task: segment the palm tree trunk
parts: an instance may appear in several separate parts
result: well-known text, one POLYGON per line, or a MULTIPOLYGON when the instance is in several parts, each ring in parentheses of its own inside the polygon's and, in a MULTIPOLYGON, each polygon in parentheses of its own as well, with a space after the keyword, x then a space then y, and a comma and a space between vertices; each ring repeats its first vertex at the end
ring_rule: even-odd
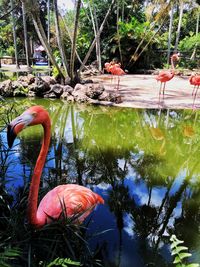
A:
POLYGON ((65 77, 64 76, 56 61, 51 49, 48 43, 48 41, 42 25, 39 15, 39 11, 38 2, 33 0, 20 0, 25 3, 25 7, 27 11, 30 15, 32 19, 36 32, 41 43, 45 49, 45 50, 48 55, 49 59, 50 59, 52 64, 56 67, 61 78, 62 79, 64 80, 65 77))
MULTIPOLYGON (((72 45, 73 39, 71 35, 70 31, 65 21, 64 17, 61 16, 61 13, 60 15, 62 19, 66 30, 68 35, 72 45)), ((75 50, 76 56, 80 63, 81 65, 82 63, 82 61, 77 51, 78 50, 75 50)))
POLYGON ((97 37, 96 42, 96 55, 98 67, 99 71, 101 71, 101 60, 100 43, 100 39, 97 35, 98 29, 98 23, 97 19, 96 12, 94 5, 94 3, 92 3, 93 5, 93 10, 92 12, 92 8, 89 0, 88 4, 90 12, 91 18, 92 23, 95 37, 96 39, 97 37), (94 16, 93 14, 94 11, 94 16))
POLYGON ((167 64, 169 67, 170 61, 170 56, 171 40, 172 33, 173 19, 173 3, 171 7, 170 18, 169 30, 168 37, 168 45, 167 60, 167 64))
POLYGON ((78 26, 79 13, 80 13, 81 0, 77 0, 76 5, 76 11, 74 25, 74 32, 73 36, 72 45, 70 61, 70 77, 73 82, 74 79, 74 69, 75 57, 76 45, 76 41, 78 26))
POLYGON ((14 44, 15 52, 15 59, 16 67, 18 70, 19 66, 18 56, 17 45, 16 31, 15 24, 14 11, 13 11, 14 9, 13 4, 13 0, 11 0, 11 8, 12 12, 11 13, 12 17, 12 21, 13 35, 14 44))
POLYGON ((117 0, 112 0, 112 1, 108 10, 100 27, 97 33, 97 36, 93 41, 88 51, 88 52, 85 57, 83 61, 83 63, 80 68, 79 71, 82 71, 84 67, 84 66, 87 62, 87 61, 89 58, 95 46, 98 36, 100 36, 105 24, 110 13, 114 4, 116 1, 117 0))
POLYGON ((119 27, 119 23, 118 25, 119 21, 119 0, 117 2, 117 32, 118 46, 119 49, 120 61, 123 66, 123 62, 122 53, 120 40, 119 27))
POLYGON ((179 13, 180 11, 179 15, 179 19, 178 26, 176 34, 176 38, 174 50, 174 53, 176 53, 178 49, 178 45, 179 41, 180 33, 182 23, 183 11, 184 4, 183 0, 180 0, 180 4, 179 13))
MULTIPOLYGON (((197 15, 196 30, 196 38, 198 36, 199 28, 199 23, 200 13, 199 9, 197 15)), ((195 60, 197 47, 197 43, 196 43, 192 54, 190 59, 193 60, 195 60)))
POLYGON ((64 49, 64 46, 62 41, 60 28, 58 14, 57 0, 53 0, 54 9, 55 13, 55 19, 56 33, 57 41, 59 49, 63 64, 63 66, 67 76, 69 76, 68 74, 68 70, 67 61, 64 49))
MULTIPOLYGON (((48 21, 47 24, 48 22, 47 29, 47 38, 49 46, 50 44, 50 0, 48 0, 47 5, 47 13, 48 21)), ((50 61, 48 56, 48 65, 50 68, 50 61)))
POLYGON ((28 69, 32 68, 30 66, 29 56, 28 41, 27 27, 26 20, 26 12, 24 2, 22 2, 22 11, 23 21, 24 35, 25 47, 26 61, 27 67, 28 69))

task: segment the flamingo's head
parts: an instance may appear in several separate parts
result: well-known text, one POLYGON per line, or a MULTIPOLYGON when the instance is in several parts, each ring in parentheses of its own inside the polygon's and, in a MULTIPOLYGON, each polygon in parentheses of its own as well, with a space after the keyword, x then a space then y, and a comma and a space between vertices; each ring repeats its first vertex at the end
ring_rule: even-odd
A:
POLYGON ((48 121, 49 116, 47 111, 44 108, 40 106, 33 106, 29 108, 19 116, 10 122, 10 123, 7 127, 7 140, 9 148, 11 148, 17 135, 25 128, 28 126, 31 126, 39 124, 45 125, 46 121, 48 121))
POLYGON ((171 58, 172 59, 176 61, 179 61, 180 57, 180 53, 176 53, 172 55, 171 58))

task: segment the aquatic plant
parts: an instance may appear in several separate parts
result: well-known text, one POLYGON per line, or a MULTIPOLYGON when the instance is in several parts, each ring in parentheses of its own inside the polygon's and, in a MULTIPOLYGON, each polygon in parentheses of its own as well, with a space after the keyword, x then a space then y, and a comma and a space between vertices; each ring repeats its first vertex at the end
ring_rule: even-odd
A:
POLYGON ((170 239, 171 243, 171 255, 175 257, 174 261, 172 262, 174 263, 176 267, 199 267, 199 264, 193 263, 185 263, 186 259, 192 256, 192 254, 187 252, 188 250, 189 249, 185 246, 180 245, 184 243, 184 241, 180 240, 174 235, 172 235, 170 239))

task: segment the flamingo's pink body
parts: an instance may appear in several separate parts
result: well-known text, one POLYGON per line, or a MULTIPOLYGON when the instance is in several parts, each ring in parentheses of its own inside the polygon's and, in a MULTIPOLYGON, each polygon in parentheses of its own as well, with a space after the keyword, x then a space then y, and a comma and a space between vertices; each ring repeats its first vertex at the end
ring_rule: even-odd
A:
POLYGON ((179 58, 178 54, 174 54, 173 56, 172 54, 171 61, 171 70, 167 71, 162 71, 155 77, 157 81, 160 81, 161 83, 159 93, 160 96, 161 92, 161 90, 164 96, 166 83, 167 82, 169 81, 174 77, 175 73, 174 61, 179 60, 179 58), (163 84, 163 88, 162 86, 163 84))
POLYGON ((192 74, 189 79, 190 84, 193 85, 194 85, 193 91, 192 94, 193 96, 194 94, 193 105, 194 108, 194 105, 197 94, 200 84, 200 75, 196 75, 192 74), (196 93, 195 91, 196 88, 196 93))
POLYGON ((104 203, 103 199, 97 194, 93 192, 89 189, 83 186, 78 185, 74 184, 68 184, 64 185, 60 185, 56 187, 52 190, 47 193, 41 201, 37 210, 37 219, 40 225, 43 225, 51 222, 51 218, 57 219, 61 216, 62 212, 62 208, 66 208, 65 212, 67 217, 70 218, 76 215, 83 213, 82 215, 78 217, 78 222, 83 222, 86 217, 91 213, 91 209, 99 203, 104 203))
POLYGON ((103 198, 86 187, 74 184, 59 185, 47 193, 41 201, 38 208, 38 195, 40 179, 45 162, 49 147, 51 127, 50 118, 48 113, 42 106, 33 106, 27 110, 20 116, 13 120, 8 127, 8 131, 7 135, 9 148, 11 147, 17 134, 27 126, 31 126, 39 124, 42 124, 44 131, 44 137, 42 146, 36 163, 31 182, 28 200, 28 219, 30 224, 37 228, 41 227, 46 224, 51 223, 55 219, 59 219, 64 212, 68 218, 75 216, 77 217, 75 222, 82 222, 91 212, 96 205, 104 202, 103 198), (80 218, 76 215, 80 214, 80 218))
POLYGON ((110 63, 106 62, 104 65, 105 68, 107 72, 113 74, 111 75, 115 75, 118 76, 117 91, 119 90, 119 84, 120 80, 119 76, 124 75, 126 74, 122 68, 121 69, 121 65, 120 63, 116 63, 112 61, 110 63))

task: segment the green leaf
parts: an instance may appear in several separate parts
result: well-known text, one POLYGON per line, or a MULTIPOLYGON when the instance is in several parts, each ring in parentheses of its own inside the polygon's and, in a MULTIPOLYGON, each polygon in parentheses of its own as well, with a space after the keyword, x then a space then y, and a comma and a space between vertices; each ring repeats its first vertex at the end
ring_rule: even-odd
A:
POLYGON ((182 260, 183 259, 191 256, 193 254, 189 253, 180 253, 179 256, 182 260))
POLYGON ((177 247, 173 249, 172 250, 171 256, 172 255, 178 254, 180 251, 187 250, 189 249, 185 246, 180 246, 178 247, 177 247))
POLYGON ((170 247, 172 248, 170 249, 173 249, 179 245, 180 244, 184 243, 185 242, 177 239, 178 240, 174 241, 173 242, 170 247))
POLYGON ((200 265, 195 263, 190 263, 192 264, 187 265, 187 267, 199 267, 200 265))
POLYGON ((179 256, 176 256, 173 262, 174 264, 181 263, 181 260, 179 256))

